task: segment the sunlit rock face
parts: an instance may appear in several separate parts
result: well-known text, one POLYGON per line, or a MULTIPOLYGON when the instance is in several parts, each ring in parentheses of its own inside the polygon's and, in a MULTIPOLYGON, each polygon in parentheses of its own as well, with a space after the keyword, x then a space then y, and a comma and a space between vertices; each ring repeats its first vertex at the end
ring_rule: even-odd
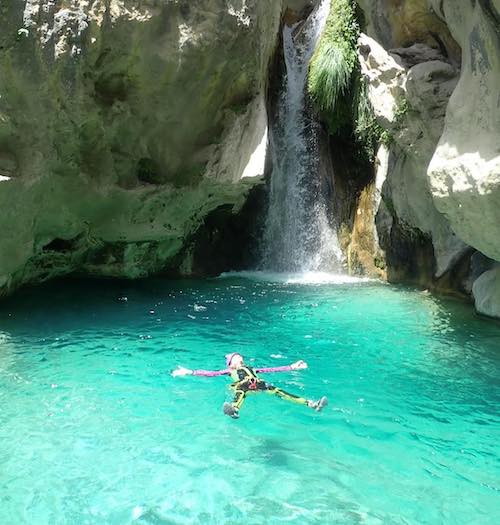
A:
MULTIPOLYGON (((392 158, 388 168, 383 203, 385 216, 392 219, 383 223, 389 232, 395 218, 399 227, 422 232, 431 240, 436 261, 436 277, 452 269, 466 251, 477 250, 494 261, 500 261, 500 100, 497 92, 500 81, 500 0, 479 0, 475 2, 459 2, 451 0, 377 0, 370 2, 359 0, 367 21, 366 30, 377 42, 360 41, 360 62, 370 86, 370 96, 374 102, 379 123, 390 133, 392 158)), ((500 308, 494 292, 498 269, 491 269, 478 279, 473 293, 478 311, 500 318, 500 308)))
POLYGON ((0 295, 21 284, 71 272, 117 276, 136 277, 181 266, 186 245, 210 213, 221 207, 230 207, 235 214, 242 207, 249 189, 262 179, 267 144, 266 81, 270 58, 275 48, 282 7, 281 2, 202 0, 198 2, 141 0, 70 0, 62 3, 51 0, 28 0, 1 4, 0 19, 0 215, 3 233, 0 237, 0 295))
POLYGON ((463 50, 460 80, 449 102, 443 132, 429 167, 428 175, 436 208, 446 216, 455 232, 466 242, 492 259, 500 261, 500 98, 499 94, 500 78, 500 1, 463 2, 458 10, 455 1, 433 2, 463 50))
POLYGON ((461 51, 459 46, 453 37, 444 21, 436 14, 435 10, 430 9, 430 4, 428 0, 356 0, 365 15, 365 32, 376 39, 385 49, 405 48, 418 43, 438 50, 453 62, 460 62, 461 51))
MULTIPOLYGON (((434 152, 442 131, 446 106, 458 80, 458 72, 439 51, 424 44, 415 44, 406 48, 396 48, 388 52, 372 38, 362 34, 359 41, 359 58, 362 72, 369 85, 369 96, 378 121, 388 133, 390 143, 386 177, 382 190, 385 202, 400 227, 418 231, 429 238, 432 243, 436 263, 434 274, 439 277, 449 270, 465 251, 466 246, 451 229, 445 217, 437 211, 433 201, 427 177, 427 168, 434 152)), ((385 231, 382 236, 390 237, 390 231, 385 231)), ((392 223, 386 223, 392 229, 392 223)))

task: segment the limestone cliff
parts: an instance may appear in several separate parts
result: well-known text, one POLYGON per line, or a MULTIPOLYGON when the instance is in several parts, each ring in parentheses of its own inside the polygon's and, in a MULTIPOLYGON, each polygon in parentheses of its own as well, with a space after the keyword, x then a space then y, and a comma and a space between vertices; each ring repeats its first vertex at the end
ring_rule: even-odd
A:
POLYGON ((474 295, 477 310, 488 315, 500 317, 500 288, 496 261, 500 261, 500 102, 498 95, 500 76, 500 2, 496 0, 469 1, 437 0, 360 0, 369 36, 362 35, 359 42, 359 60, 378 122, 388 133, 384 136, 390 152, 377 220, 379 236, 397 274, 405 274, 412 264, 414 273, 426 273, 420 284, 437 284, 442 277, 445 284, 474 295), (469 258, 474 253, 483 254, 486 262, 478 274, 469 258), (453 272, 459 281, 449 282, 453 272), (421 268, 432 258, 429 269, 421 268))
MULTIPOLYGON (((254 217, 259 214, 259 203, 247 195, 263 181, 267 143, 267 93, 270 62, 277 43, 281 16, 295 22, 299 11, 314 4, 314 0, 201 0, 195 3, 187 0, 21 0, 3 3, 0 9, 0 216, 3 228, 0 237, 0 296, 24 283, 37 282, 67 273, 132 277, 172 271, 189 274, 220 269, 214 260, 219 254, 226 258, 245 234, 248 224, 235 216, 242 209, 251 209, 254 217)), ((479 312, 500 318, 500 15, 500 0, 358 0, 364 32, 358 40, 357 58, 378 125, 384 130, 374 170, 361 176, 363 162, 354 170, 346 153, 357 146, 333 143, 331 159, 337 170, 335 207, 348 231, 345 244, 349 264, 381 276, 386 268, 389 281, 403 281, 473 295, 479 312)))
POLYGON ((244 204, 247 193, 263 173, 267 141, 266 86, 269 61, 275 46, 282 8, 281 2, 263 2, 256 0, 202 0, 195 2, 173 0, 27 0, 3 3, 0 12, 0 216, 3 224, 0 239, 0 295, 26 282, 38 281, 70 272, 101 275, 135 277, 179 267, 189 272, 189 260, 182 262, 195 235, 211 212, 223 208, 234 214, 244 204))

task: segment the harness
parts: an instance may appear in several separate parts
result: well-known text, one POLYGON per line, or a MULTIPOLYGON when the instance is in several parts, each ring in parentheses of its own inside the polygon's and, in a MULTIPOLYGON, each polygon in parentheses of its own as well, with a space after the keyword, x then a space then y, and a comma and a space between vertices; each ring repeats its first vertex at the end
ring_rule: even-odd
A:
POLYGON ((250 390, 257 390, 258 386, 259 379, 253 369, 246 366, 242 366, 237 369, 231 374, 235 382, 235 386, 242 386, 250 390))

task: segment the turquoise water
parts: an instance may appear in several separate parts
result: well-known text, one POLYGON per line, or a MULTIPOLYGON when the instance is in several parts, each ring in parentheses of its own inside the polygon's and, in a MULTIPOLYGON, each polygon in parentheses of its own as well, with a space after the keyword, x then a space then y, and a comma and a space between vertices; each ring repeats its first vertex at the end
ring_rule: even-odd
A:
POLYGON ((231 276, 215 280, 174 282, 151 280, 135 283, 66 281, 24 291, 0 305, 0 521, 1 525, 34 524, 334 524, 500 524, 499 404, 500 400, 500 324, 475 317, 468 305, 440 300, 424 293, 371 282, 339 284, 300 284, 231 276), (222 415, 222 403, 230 397, 227 378, 171 377, 169 373, 178 364, 193 368, 223 368, 224 353, 239 350, 255 365, 283 365, 304 358, 310 366, 307 370, 265 376, 279 386, 312 399, 327 394, 331 404, 321 413, 265 395, 249 397, 238 421, 222 415))

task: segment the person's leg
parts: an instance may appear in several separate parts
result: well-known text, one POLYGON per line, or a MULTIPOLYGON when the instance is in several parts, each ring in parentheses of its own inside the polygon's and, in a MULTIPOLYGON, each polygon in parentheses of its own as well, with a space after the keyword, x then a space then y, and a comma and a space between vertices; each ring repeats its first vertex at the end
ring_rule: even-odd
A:
POLYGON ((241 389, 237 389, 236 391, 235 389, 235 395, 233 400, 232 405, 239 410, 241 407, 245 399, 246 395, 246 391, 241 389))
POLYGON ((287 392, 273 385, 267 385, 266 392, 272 395, 276 395, 282 399, 296 403, 306 405, 308 404, 308 400, 304 398, 295 395, 287 392))
POLYGON ((239 418, 239 411, 245 399, 246 395, 246 391, 241 389, 235 388, 235 395, 232 403, 225 402, 223 406, 223 410, 224 414, 228 415, 234 418, 239 418))
POLYGON ((266 384, 265 391, 270 394, 275 395, 285 400, 293 402, 299 404, 305 405, 318 411, 320 411, 328 402, 327 398, 324 395, 320 400, 316 401, 309 400, 295 395, 285 391, 273 385, 266 384))

